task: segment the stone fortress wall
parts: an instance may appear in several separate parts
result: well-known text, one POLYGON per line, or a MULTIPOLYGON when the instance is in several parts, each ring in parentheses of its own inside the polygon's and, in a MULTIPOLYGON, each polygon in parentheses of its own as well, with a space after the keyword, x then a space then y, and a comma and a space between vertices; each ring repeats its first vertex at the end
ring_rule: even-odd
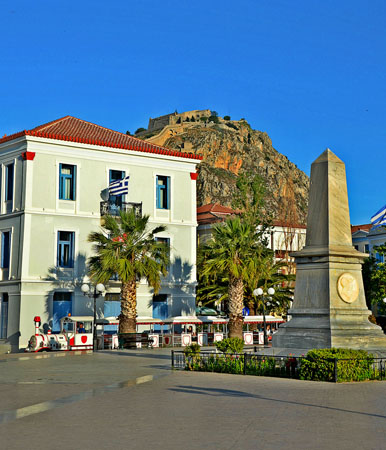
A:
POLYGON ((208 109, 205 110, 194 110, 181 113, 176 112, 169 114, 157 117, 158 118, 150 118, 149 121, 147 132, 155 131, 160 130, 165 127, 169 125, 174 125, 182 122, 188 118, 191 119, 193 118, 198 121, 200 117, 205 116, 209 117, 211 115, 211 111, 208 109))
MULTIPOLYGON (((203 122, 199 119, 203 117, 209 118, 212 114, 212 112, 209 108, 204 110, 193 110, 180 113, 176 112, 155 118, 150 118, 148 129, 135 134, 136 137, 145 140, 150 143, 161 146, 165 146, 166 141, 171 137, 184 133, 189 129, 193 128, 210 126, 211 122, 203 122)), ((184 142, 178 150, 188 152, 192 151, 192 144, 189 142, 184 142)), ((217 128, 218 127, 228 130, 230 129, 225 125, 226 120, 218 116, 217 128)), ((238 122, 234 120, 231 122, 238 122)))

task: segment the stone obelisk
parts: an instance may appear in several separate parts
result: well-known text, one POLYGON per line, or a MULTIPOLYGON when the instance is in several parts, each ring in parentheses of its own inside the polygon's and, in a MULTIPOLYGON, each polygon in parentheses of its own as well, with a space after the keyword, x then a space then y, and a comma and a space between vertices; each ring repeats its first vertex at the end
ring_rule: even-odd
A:
POLYGON ((273 338, 273 347, 288 349, 305 349, 339 347, 386 351, 386 338, 380 327, 369 322, 368 317, 371 313, 366 306, 362 275, 362 263, 368 255, 355 250, 352 243, 346 180, 345 165, 331 150, 327 149, 312 163, 311 172, 308 219, 307 224, 306 245, 302 250, 291 254, 295 257, 296 267, 296 284, 293 305, 288 314, 292 316, 291 320, 281 326, 273 338))

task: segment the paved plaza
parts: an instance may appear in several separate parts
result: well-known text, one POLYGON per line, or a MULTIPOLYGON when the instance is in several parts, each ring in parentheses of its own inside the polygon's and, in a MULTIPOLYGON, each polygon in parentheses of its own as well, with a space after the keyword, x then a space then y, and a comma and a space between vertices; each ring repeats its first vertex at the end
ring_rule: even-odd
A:
POLYGON ((373 382, 333 384, 250 376, 170 371, 170 350, 156 349, 137 351, 107 351, 95 353, 50 353, 29 355, 15 354, 0 356, 0 450, 17 449, 75 449, 209 449, 381 449, 385 448, 386 416, 386 382, 373 382))

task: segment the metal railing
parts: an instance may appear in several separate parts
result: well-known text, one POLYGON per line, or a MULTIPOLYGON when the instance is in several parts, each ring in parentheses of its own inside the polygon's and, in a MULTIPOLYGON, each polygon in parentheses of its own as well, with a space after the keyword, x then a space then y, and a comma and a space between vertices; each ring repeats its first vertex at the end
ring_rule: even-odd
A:
MULTIPOLYGON (((196 353, 192 352, 177 351, 171 350, 171 364, 173 369, 227 373, 261 376, 265 376, 291 378, 300 379, 300 370, 303 361, 308 359, 304 357, 286 356, 288 357, 264 355, 252 352, 247 352, 236 354, 229 354, 219 353, 215 351, 209 352, 200 352, 196 353)), ((356 381, 371 379, 382 380, 386 380, 386 360, 382 358, 374 358, 370 361, 363 359, 349 359, 327 358, 322 361, 325 366, 325 378, 310 378, 316 380, 333 382, 344 381, 351 381, 344 379, 344 372, 351 364, 354 365, 360 363, 367 365, 365 377, 358 380, 354 378, 351 380, 356 381)))
POLYGON ((117 216, 119 215, 119 211, 123 211, 127 212, 131 210, 135 211, 136 215, 142 216, 142 202, 138 203, 130 202, 123 202, 119 205, 112 203, 108 201, 100 202, 100 216, 108 215, 117 216))

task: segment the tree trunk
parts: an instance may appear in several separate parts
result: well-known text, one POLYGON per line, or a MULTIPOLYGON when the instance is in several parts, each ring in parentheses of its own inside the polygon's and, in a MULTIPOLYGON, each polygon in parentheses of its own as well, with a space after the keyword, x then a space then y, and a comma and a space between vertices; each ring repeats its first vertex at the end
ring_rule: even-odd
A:
POLYGON ((137 313, 136 308, 137 307, 136 292, 137 287, 136 284, 136 279, 126 283, 122 283, 121 290, 121 313, 119 317, 119 333, 136 333, 136 317, 137 313))
POLYGON ((242 339, 243 337, 243 318, 242 314, 243 306, 243 302, 244 286, 242 278, 233 278, 233 276, 230 280, 228 293, 229 301, 229 337, 234 338, 236 337, 242 339))

